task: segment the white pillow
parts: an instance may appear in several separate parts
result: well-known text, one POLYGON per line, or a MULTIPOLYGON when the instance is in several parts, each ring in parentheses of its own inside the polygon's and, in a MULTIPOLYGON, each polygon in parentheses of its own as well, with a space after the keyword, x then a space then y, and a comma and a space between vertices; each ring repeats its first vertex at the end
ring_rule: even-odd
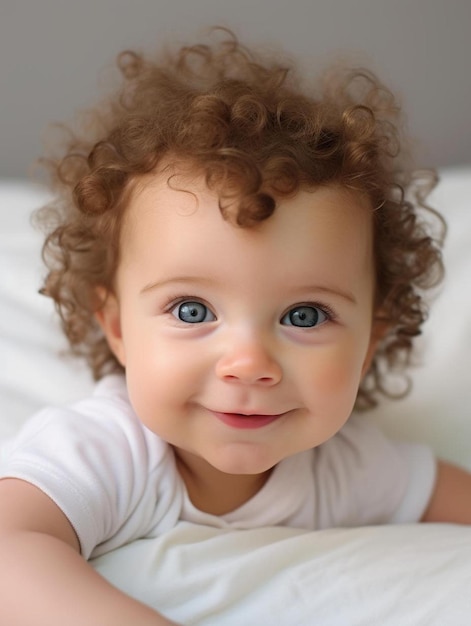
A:
POLYGON ((371 416, 381 422, 387 432, 396 437, 429 443, 440 457, 460 464, 471 470, 471 376, 469 359, 471 352, 471 166, 441 171, 439 185, 430 197, 429 204, 440 211, 446 219, 448 228, 444 251, 445 279, 431 307, 430 316, 424 327, 424 332, 420 340, 416 367, 411 371, 412 391, 404 400, 385 402, 372 412, 371 416))
POLYGON ((28 183, 20 181, 0 181, 0 425, 0 440, 15 433, 28 416, 43 406, 52 403, 62 403, 79 397, 88 392, 92 385, 91 378, 83 364, 59 356, 66 346, 51 301, 38 293, 44 271, 41 256, 42 234, 34 230, 30 223, 31 212, 45 202, 47 196, 44 191, 28 183))
MULTIPOLYGON (((256 626, 263 624, 282 626, 310 626, 315 623, 330 626, 381 624, 385 626, 408 624, 432 626, 469 624, 471 572, 471 530, 466 527, 433 524, 387 526, 307 532, 288 528, 265 528, 233 532, 182 523, 160 537, 133 542, 97 559, 91 564, 114 585, 183 624, 206 626, 256 626)), ((0 183, 0 439, 12 435, 32 411, 43 405, 75 399, 87 393, 93 383, 84 366, 60 358, 56 352, 64 346, 50 302, 37 294, 42 272, 39 256, 41 238, 28 227, 29 212, 44 200, 45 195, 25 183, 0 183)), ((447 282, 435 305, 422 342, 424 366, 413 372, 414 391, 403 401, 385 403, 372 413, 394 436, 430 442, 441 455, 471 467, 469 406, 471 402, 471 381, 466 365, 471 346, 471 293, 467 288, 471 278, 471 248, 467 243, 471 229, 471 211, 467 210, 471 193, 471 168, 443 172, 443 181, 435 195, 436 203, 447 217, 450 229, 445 258, 448 268, 447 282)))
MULTIPOLYGON (((412 372, 413 386, 411 394, 401 401, 384 401, 372 414, 392 436, 430 443, 441 456, 471 467, 471 377, 468 367, 468 356, 471 351, 471 229, 471 168, 445 170, 441 174, 441 181, 430 202, 442 211, 448 221, 449 229, 445 250, 446 281, 434 305, 421 342, 421 365, 412 372)), ((0 355, 0 439, 13 434, 31 413, 46 404, 61 403, 81 397, 91 389, 92 380, 83 363, 58 355, 66 346, 50 300, 37 294, 44 272, 40 256, 42 236, 30 226, 30 213, 46 200, 45 192, 23 181, 2 181, 0 185, 0 355)))

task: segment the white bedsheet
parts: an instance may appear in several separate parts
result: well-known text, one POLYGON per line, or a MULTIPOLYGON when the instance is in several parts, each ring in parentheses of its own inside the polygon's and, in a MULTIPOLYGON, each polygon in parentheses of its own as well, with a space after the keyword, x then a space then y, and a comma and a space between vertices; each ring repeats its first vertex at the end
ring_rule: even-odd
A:
POLYGON ((216 626, 437 626, 469 625, 471 621, 471 529, 447 525, 406 525, 305 532, 293 529, 275 528, 230 532, 182 523, 162 538, 136 542, 96 560, 94 567, 118 587, 160 610, 167 616, 185 625, 216 626))
MULTIPOLYGON (((471 529, 450 525, 428 525, 342 529, 312 533, 276 528, 265 528, 253 531, 228 532, 182 523, 163 538, 135 542, 95 561, 95 567, 118 586, 184 624, 204 626, 301 626, 305 625, 340 626, 469 625, 471 621, 471 529)), ((469 360, 471 351, 471 167, 442 172, 442 182, 434 195, 436 205, 443 211, 450 225, 445 256, 447 280, 434 306, 422 340, 423 367, 413 371, 413 392, 402 402, 387 402, 371 414, 392 436, 429 442, 441 456, 460 463, 471 469, 471 378, 469 360)), ((91 378, 83 366, 58 357, 57 351, 64 347, 49 301, 37 294, 42 270, 39 260, 40 236, 28 226, 29 213, 45 196, 25 182, 0 182, 0 441, 14 434, 30 413, 44 405, 79 398, 91 388, 91 378)))

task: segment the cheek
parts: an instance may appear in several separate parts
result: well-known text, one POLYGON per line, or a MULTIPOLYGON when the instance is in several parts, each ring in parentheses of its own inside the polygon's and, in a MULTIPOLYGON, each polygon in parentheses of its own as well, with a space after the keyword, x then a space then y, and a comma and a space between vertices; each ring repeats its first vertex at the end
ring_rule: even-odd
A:
POLYGON ((309 363, 304 364, 302 377, 304 381, 304 387, 307 394, 312 396, 314 401, 320 400, 334 404, 340 403, 350 405, 354 403, 361 379, 362 365, 364 360, 363 351, 352 343, 326 349, 312 357, 309 363))
POLYGON ((152 429, 152 422, 159 413, 172 414, 191 398, 201 384, 202 369, 201 362, 201 349, 194 346, 173 341, 167 343, 166 338, 160 335, 153 341, 152 334, 143 324, 140 329, 135 330, 140 336, 141 340, 132 342, 128 347, 126 354, 126 374, 129 396, 134 409, 142 421, 152 429))

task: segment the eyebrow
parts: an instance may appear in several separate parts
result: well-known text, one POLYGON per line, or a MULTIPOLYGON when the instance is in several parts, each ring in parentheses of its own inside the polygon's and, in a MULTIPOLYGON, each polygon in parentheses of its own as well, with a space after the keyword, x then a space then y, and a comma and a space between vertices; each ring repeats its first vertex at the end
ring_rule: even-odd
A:
MULTIPOLYGON (((140 295, 145 295, 155 290, 171 284, 177 284, 194 283, 208 286, 209 285, 214 285, 215 281, 206 277, 196 276, 179 276, 150 283, 144 286, 140 291, 140 295)), ((333 296, 341 297, 343 299, 353 304, 357 304, 357 301, 352 292, 334 287, 330 287, 310 284, 296 288, 296 292, 303 293, 311 292, 322 293, 333 296)))
POLYGON ((328 295, 340 297, 345 300, 353 304, 357 304, 357 301, 355 297, 352 292, 338 288, 334 287, 328 287, 320 285, 308 285, 296 289, 296 291, 305 293, 308 292, 317 292, 324 293, 328 295))
POLYGON ((164 287, 170 284, 189 283, 194 283, 206 285, 214 284, 214 281, 210 279, 205 277, 195 276, 182 276, 180 277, 173 277, 171 278, 153 282, 146 285, 140 290, 140 294, 144 295, 156 289, 164 287))

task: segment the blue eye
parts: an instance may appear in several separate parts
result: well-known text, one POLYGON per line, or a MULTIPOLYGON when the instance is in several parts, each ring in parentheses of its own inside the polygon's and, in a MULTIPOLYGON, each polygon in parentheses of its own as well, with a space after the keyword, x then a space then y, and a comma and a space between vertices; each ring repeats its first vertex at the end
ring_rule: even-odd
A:
POLYGON ((172 314, 181 321, 192 324, 204 322, 214 321, 216 318, 207 306, 197 301, 187 301, 177 304, 172 310, 172 314))
POLYGON ((329 316, 323 311, 319 307, 307 305, 301 305, 294 307, 285 314, 281 319, 281 323, 285 325, 306 328, 310 328, 318 326, 328 320, 329 316))

